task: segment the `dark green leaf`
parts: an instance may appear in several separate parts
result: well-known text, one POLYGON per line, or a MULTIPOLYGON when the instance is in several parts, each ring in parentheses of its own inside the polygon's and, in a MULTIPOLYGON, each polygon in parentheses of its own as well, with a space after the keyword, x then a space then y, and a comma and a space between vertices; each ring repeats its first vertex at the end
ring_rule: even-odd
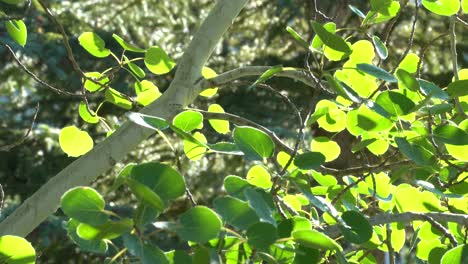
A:
POLYGON ((287 32, 303 47, 307 50, 309 50, 309 45, 294 29, 288 26, 289 27, 286 27, 287 32))
POLYGON ((433 98, 441 99, 442 100, 446 100, 449 98, 448 94, 439 87, 433 83, 422 79, 418 79, 418 80, 422 93, 427 96, 432 95, 433 98))
POLYGON ((163 130, 169 127, 168 123, 164 119, 157 117, 142 114, 133 112, 128 113, 128 118, 133 122, 141 126, 156 130, 163 130))
POLYGON ((224 179, 224 188, 228 194, 240 199, 245 199, 245 197, 243 191, 245 187, 250 186, 249 182, 246 180, 240 177, 232 175, 228 176, 224 179))
POLYGON ((260 189, 248 188, 244 188, 244 194, 248 201, 250 207, 254 209, 257 214, 262 222, 267 222, 275 226, 277 225, 276 221, 273 216, 274 212, 274 206, 271 194, 267 193, 260 189))
POLYGON ((224 197, 220 197, 214 200, 213 204, 215 209, 227 223, 241 230, 245 230, 260 220, 257 215, 253 209, 249 207, 248 203, 232 197, 228 196, 224 197))
POLYGON ((208 241, 217 237, 221 229, 222 225, 221 219, 219 218, 217 214, 210 209, 204 206, 197 206, 190 209, 186 212, 180 216, 180 226, 177 230, 178 235, 183 239, 186 240, 200 243, 204 243, 208 241))
POLYGON ((378 36, 373 36, 372 39, 374 45, 376 49, 377 53, 382 60, 385 60, 388 56, 388 50, 384 43, 381 40, 378 36))
POLYGON ((360 17, 364 19, 365 17, 364 13, 361 12, 363 11, 361 11, 356 7, 352 5, 348 5, 349 9, 354 13, 360 17))
POLYGON ((246 234, 247 236, 247 243, 253 248, 261 250, 266 251, 270 245, 271 245, 276 241, 277 237, 277 231, 276 227, 268 223, 259 222, 253 225, 248 229, 246 234))
POLYGON ((455 81, 449 84, 447 88, 447 92, 453 99, 453 97, 464 96, 468 95, 468 79, 464 79, 466 80, 461 80, 455 81))
POLYGON ((429 165, 433 162, 431 162, 431 157, 433 157, 433 153, 430 152, 419 145, 408 142, 405 138, 397 137, 396 136, 395 141, 395 142, 402 153, 416 163, 420 165, 429 165))
POLYGON ((373 233, 373 229, 368 220, 360 213, 356 211, 346 211, 341 216, 348 226, 349 227, 341 227, 342 232, 346 240, 347 240, 353 243, 360 244, 367 242, 371 239, 373 233))
POLYGON ((235 143, 227 142, 216 142, 218 143, 208 145, 211 151, 228 154, 235 155, 243 155, 243 153, 235 143))
POLYGON ((66 227, 68 236, 82 251, 86 251, 90 252, 103 254, 106 253, 108 248, 107 243, 103 240, 85 240, 79 237, 77 233, 77 229, 80 222, 74 219, 70 219, 67 223, 66 227))
POLYGON ((318 152, 305 152, 307 153, 300 154, 295 157, 294 161, 294 165, 301 169, 309 170, 316 169, 322 165, 325 161, 325 157, 322 153, 318 152))
POLYGON ((131 191, 140 201, 145 203, 151 206, 159 212, 161 212, 165 209, 165 205, 164 202, 158 194, 154 192, 151 188, 143 184, 138 181, 131 178, 127 178, 126 181, 127 185, 129 186, 131 191))
POLYGON ((444 126, 440 126, 433 130, 433 137, 445 143, 453 145, 468 145, 468 133, 461 129, 455 126, 451 125, 442 125, 444 126))
POLYGON ((264 82, 269 79, 273 77, 276 74, 284 70, 282 65, 276 65, 278 66, 274 66, 263 73, 249 88, 255 87, 257 85, 264 82))
POLYGON ((275 146, 273 140, 264 132, 258 129, 252 127, 244 126, 239 126, 234 129, 233 133, 233 137, 235 142, 239 148, 245 155, 247 159, 254 160, 261 160, 265 158, 271 157, 274 151, 275 146))
POLYGON ((351 53, 351 50, 347 43, 340 37, 327 31, 321 24, 314 21, 312 21, 312 25, 313 29, 315 32, 320 38, 324 44, 325 45, 331 49, 345 53, 351 53))
POLYGON ((377 78, 388 82, 393 83, 398 81, 395 77, 386 71, 381 68, 371 64, 363 63, 359 63, 361 64, 357 64, 357 69, 372 76, 377 78))
POLYGON ((101 195, 96 191, 89 187, 76 187, 69 190, 62 196, 61 201, 61 208, 66 215, 77 220, 81 222, 90 224, 95 225, 99 225, 104 223, 109 219, 108 215, 104 213, 105 202, 101 195))

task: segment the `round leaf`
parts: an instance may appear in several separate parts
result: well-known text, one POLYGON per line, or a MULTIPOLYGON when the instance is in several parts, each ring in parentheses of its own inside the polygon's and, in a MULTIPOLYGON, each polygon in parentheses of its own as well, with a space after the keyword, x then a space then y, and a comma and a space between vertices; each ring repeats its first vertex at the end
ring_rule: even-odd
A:
POLYGON ((303 229, 301 230, 297 230, 292 232, 292 236, 296 242, 305 247, 316 249, 335 250, 343 251, 340 245, 332 239, 324 234, 314 230, 307 230, 303 229))
POLYGON ((268 223, 260 222, 253 225, 248 229, 246 234, 247 236, 247 241, 250 246, 257 249, 262 250, 267 250, 269 246, 275 242, 277 238, 277 231, 276 227, 268 223))
POLYGON ((342 218, 350 228, 345 227, 341 228, 345 239, 353 243, 360 244, 364 243, 370 240, 372 236, 373 232, 373 228, 365 217, 360 213, 356 211, 347 211, 342 214, 342 218))
POLYGON ((232 175, 228 176, 224 179, 224 188, 228 194, 238 198, 243 199, 245 198, 243 192, 244 188, 250 185, 248 181, 240 177, 232 175))
POLYGON ((184 178, 174 169, 168 165, 154 162, 150 162, 134 166, 131 171, 130 178, 131 178, 140 183, 145 185, 155 193, 162 199, 166 201, 170 200, 175 199, 181 196, 185 193, 185 185, 184 178))
POLYGON ((133 105, 131 101, 127 99, 125 95, 121 93, 114 89, 110 88, 106 90, 105 95, 106 101, 117 106, 122 108, 128 110, 132 109, 133 105))
POLYGON ((340 156, 341 150, 340 146, 334 141, 331 141, 329 138, 325 137, 317 137, 312 139, 311 146, 311 150, 319 152, 323 155, 325 156, 325 162, 329 162, 334 160, 340 156))
POLYGON ((227 223, 239 229, 244 230, 248 228, 254 224, 260 221, 259 218, 253 209, 249 207, 248 203, 232 197, 228 196, 226 197, 221 197, 217 198, 214 202, 214 207, 215 209, 227 223))
POLYGON ((188 110, 183 112, 182 112, 175 116, 173 120, 173 125, 178 128, 184 131, 185 132, 190 132, 202 126, 203 120, 203 115, 199 112, 188 110))
POLYGON ((384 91, 378 95, 376 99, 376 103, 382 107, 385 111, 392 115, 399 116, 406 115, 412 112, 415 106, 416 106, 413 101, 404 95, 398 92, 392 91, 384 91))
POLYGON ((147 50, 145 55, 144 62, 147 68, 153 73, 158 75, 165 74, 171 71, 175 66, 175 62, 171 59, 169 57, 161 48, 157 46, 153 46, 147 50))
MULTIPOLYGON (((204 155, 206 153, 207 149, 205 146, 201 145, 198 143, 188 140, 184 140, 184 152, 189 159, 193 161, 195 161, 201 159, 204 155)), ((195 132, 192 137, 199 142, 202 143, 206 144, 207 143, 207 139, 206 138, 203 134, 199 132, 195 132)))
POLYGON ((97 72, 89 72, 85 73, 85 75, 90 78, 94 79, 97 83, 94 82, 90 80, 85 79, 84 85, 85 89, 91 92, 93 92, 104 89, 108 84, 110 80, 109 79, 108 77, 103 77, 103 75, 101 73, 97 72))
POLYGON ((103 224, 99 225, 91 225, 83 223, 79 224, 77 228, 77 233, 82 239, 89 240, 116 239, 115 238, 119 237, 123 234, 129 232, 133 227, 133 221, 130 219, 121 219, 123 220, 115 221, 109 220, 103 224))
POLYGON ((294 161, 294 165, 301 169, 309 170, 316 169, 325 162, 326 158, 325 157, 322 153, 318 152, 305 152, 307 153, 300 154, 295 157, 294 161))
POLYGON ((27 29, 25 23, 21 20, 7 20, 5 24, 8 33, 11 38, 18 44, 23 47, 25 46, 27 39, 27 29))
MULTIPOLYGON (((229 122, 225 120, 221 120, 211 119, 208 121, 215 131, 221 134, 226 134, 230 132, 229 122)), ((218 104, 213 104, 209 106, 208 111, 208 112, 219 113, 223 113, 225 112, 223 108, 218 104)))
POLYGON ((82 131, 74 126, 69 126, 62 129, 59 135, 59 143, 61 148, 68 156, 73 157, 77 157, 82 155, 86 153, 92 149, 94 144, 92 139, 86 131, 82 131))
POLYGON ((99 122, 99 116, 98 116, 93 112, 91 113, 88 109, 85 102, 80 102, 79 107, 79 114, 82 119, 86 122, 89 123, 94 124, 99 122))
POLYGON ((439 15, 446 16, 450 16, 455 14, 459 11, 460 7, 460 1, 458 0, 421 0, 422 4, 425 8, 434 13, 439 15))
POLYGON ((144 80, 140 82, 136 82, 134 86, 135 87, 135 91, 137 95, 136 101, 144 106, 148 105, 161 96, 161 94, 157 86, 151 82, 147 80, 144 80))
POLYGON ((28 241, 23 238, 16 236, 9 235, 5 235, 0 237, 0 262, 7 264, 34 264, 36 260, 36 253, 33 247, 28 241))
POLYGON ((442 264, 467 263, 468 263, 468 245, 464 244, 456 247, 446 252, 443 256, 440 263, 442 264))
POLYGON ((461 129, 455 126, 446 124, 448 125, 446 125, 440 126, 433 130, 433 136, 437 139, 445 143, 453 145, 468 145, 468 133, 461 129))
POLYGON ((104 223, 108 220, 108 215, 104 213, 105 202, 101 195, 95 190, 89 187, 76 187, 66 192, 61 198, 61 203, 60 205, 65 214, 71 218, 73 218, 81 222, 90 224, 95 225, 100 225, 104 223))
POLYGON ((256 160, 262 160, 262 158, 266 158, 270 157, 273 153, 274 149, 274 143, 272 139, 264 132, 258 129, 252 127, 244 126, 239 126, 234 129, 233 133, 233 137, 235 142, 238 146, 240 150, 244 153, 247 159, 256 160))
POLYGON ((250 168, 248 172, 246 177, 249 183, 255 186, 266 189, 270 188, 272 185, 271 176, 270 174, 263 166, 259 165, 254 165, 254 166, 250 168))
POLYGON ((217 237, 221 229, 222 225, 221 220, 217 214, 210 209, 204 206, 196 206, 184 213, 180 217, 180 226, 177 230, 178 235, 183 239, 194 242, 203 243, 208 241, 217 237))
MULTIPOLYGON (((208 67, 203 67, 201 72, 202 76, 206 79, 210 79, 216 77, 217 75, 217 73, 215 71, 208 67)), ((215 96, 218 90, 218 87, 210 87, 212 88, 207 88, 200 93, 201 96, 206 97, 210 97, 215 96)))
POLYGON ((80 35, 78 39, 81 46, 88 52, 92 55, 99 58, 104 58, 110 55, 110 50, 106 48, 105 47, 105 43, 103 39, 95 33, 93 32, 85 32, 80 35))

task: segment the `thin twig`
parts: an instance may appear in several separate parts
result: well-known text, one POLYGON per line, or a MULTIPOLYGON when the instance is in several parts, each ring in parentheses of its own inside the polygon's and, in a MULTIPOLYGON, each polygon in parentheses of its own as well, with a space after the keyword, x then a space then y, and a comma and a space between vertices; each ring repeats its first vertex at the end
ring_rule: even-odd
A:
POLYGON ((395 264, 395 255, 394 257, 395 252, 393 251, 395 251, 392 245, 391 237, 392 231, 390 224, 391 223, 387 223, 386 226, 386 241, 385 241, 387 246, 389 258, 389 264, 395 264))
POLYGON ((0 184, 0 219, 1 217, 2 212, 4 205, 4 201, 5 195, 2 184, 0 184))
POLYGON ((0 151, 8 151, 17 146, 21 145, 29 136, 35 124, 39 110, 41 104, 37 103, 35 112, 32 119, 31 124, 29 128, 23 137, 15 142, 14 143, 3 146, 0 146, 0 151))
MULTIPOLYGON (((450 41, 452 65, 455 82, 459 80, 458 71, 458 57, 456 49, 456 29, 455 25, 456 20, 456 16, 452 16, 450 22, 450 41)), ((466 118, 468 117, 465 113, 463 107, 462 107, 458 97, 455 97, 454 100, 457 112, 463 117, 466 118)))
POLYGON ((436 221, 431 217, 427 215, 423 215, 423 218, 429 222, 435 228, 442 232, 444 236, 448 238, 454 247, 458 245, 458 243, 455 237, 450 232, 450 231, 438 222, 436 221))
POLYGON ((10 16, 0 17, 0 21, 15 20, 20 20, 26 17, 28 14, 29 13, 32 1, 31 0, 27 0, 27 3, 26 1, 24 9, 22 13, 23 14, 18 15, 14 15, 10 16))

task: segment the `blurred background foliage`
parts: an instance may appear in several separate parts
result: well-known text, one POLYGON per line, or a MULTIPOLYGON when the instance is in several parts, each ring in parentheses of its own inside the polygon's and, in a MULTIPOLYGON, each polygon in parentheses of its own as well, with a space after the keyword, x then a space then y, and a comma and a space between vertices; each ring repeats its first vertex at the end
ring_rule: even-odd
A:
MULTIPOLYGON (((84 123, 77 114, 79 98, 59 95, 39 85, 19 67, 4 48, 0 46, 0 147, 21 139, 31 125, 36 103, 40 103, 40 109, 31 134, 24 143, 8 151, 0 151, 0 180, 6 195, 6 208, 1 212, 4 216, 74 159, 65 155, 58 146, 58 133, 62 127, 73 124, 89 131, 97 144, 105 138, 105 128, 84 123)), ((52 10, 63 25, 70 39, 70 44, 81 68, 85 71, 103 71, 113 64, 112 59, 97 59, 88 54, 78 43, 77 38, 82 32, 93 31, 99 34, 117 55, 122 51, 112 37, 113 32, 140 47, 160 46, 175 60, 180 58, 191 37, 208 13, 215 0, 78 0, 74 1, 56 0, 49 2, 52 10)), ((314 13, 314 0, 250 0, 215 51, 207 65, 219 73, 245 65, 279 65, 303 68, 307 54, 285 31, 286 26, 291 26, 309 41, 312 37, 311 20, 325 21, 314 13)), ((42 79, 66 91, 80 93, 81 81, 66 57, 66 50, 54 25, 34 0, 25 20, 28 30, 28 42, 24 49, 14 44, 8 37, 3 22, 0 23, 0 41, 12 46, 23 63, 42 79)), ((293 112, 281 99, 264 89, 246 89, 246 83, 234 83, 222 88, 215 98, 199 98, 192 106, 206 110, 209 104, 216 102, 229 112, 246 117, 270 128, 289 143, 293 141, 298 127, 293 112)), ((244 176, 249 166, 240 157, 210 154, 198 161, 189 163, 185 158, 182 166, 188 185, 199 203, 206 203, 220 193, 223 178, 230 174, 244 176)), ((49 220, 36 229, 28 238, 38 250, 40 263, 85 263, 100 262, 102 257, 80 253, 66 236, 61 216, 51 216, 49 220)), ((126 163, 156 160, 173 162, 174 154, 159 136, 154 135, 112 170, 99 178, 93 185, 105 194, 118 172, 126 163)), ((363 0, 318 1, 318 9, 334 18, 338 28, 347 27, 342 33, 353 41, 367 37, 353 30, 361 24, 358 18, 346 5, 351 4, 367 12, 370 2, 363 0)), ((443 38, 431 44, 425 56, 422 77, 431 80, 442 87, 449 82, 452 74, 451 65, 446 51, 449 46, 449 38, 443 38)), ((396 23, 388 44, 390 56, 385 67, 392 67, 408 44, 414 5, 410 2, 396 23)), ((419 53, 419 49, 432 39, 448 30, 448 21, 421 9, 412 52, 419 53)), ((289 97, 303 111, 313 100, 313 90, 298 83, 284 79, 272 79, 269 84, 289 97)), ((128 192, 107 193, 106 198, 114 210, 126 212, 135 204, 128 192)), ((111 84, 113 88, 134 97, 133 80, 124 70, 116 74, 111 84)), ((126 119, 123 111, 106 103, 100 112, 115 129, 126 119)), ((468 67, 468 36, 458 34, 459 63, 461 67, 468 67)), ((163 76, 147 75, 163 91, 167 88, 175 71, 163 76)), ((345 156, 334 166, 339 168, 362 165, 360 161, 345 156)), ((186 201, 180 200, 165 216, 169 219, 186 208, 186 201)), ((0 9, 9 14, 21 14, 23 7, 0 4, 0 9)), ((206 124, 204 131, 208 139, 214 141, 222 138, 206 124)), ((182 140, 169 135, 176 148, 183 154, 182 140)), ((178 243, 167 237, 158 237, 160 246, 178 243)), ((385 23, 371 27, 370 31, 378 35, 383 32, 385 23)), ((307 128, 307 137, 322 133, 316 126, 307 128)), ((102 98, 90 97, 90 106, 96 106, 102 98)), ((344 149, 352 144, 344 137, 339 143, 344 149)), ((334 68, 332 63, 325 68, 334 68)))

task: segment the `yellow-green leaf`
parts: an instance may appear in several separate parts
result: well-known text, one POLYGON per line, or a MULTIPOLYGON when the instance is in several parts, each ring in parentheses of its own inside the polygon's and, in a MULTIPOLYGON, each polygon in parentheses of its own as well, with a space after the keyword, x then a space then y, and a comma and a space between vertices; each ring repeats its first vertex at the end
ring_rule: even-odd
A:
POLYGON ((25 23, 21 20, 10 20, 6 21, 6 28, 8 33, 13 40, 18 44, 23 47, 25 46, 27 39, 27 29, 25 23))
POLYGON ((78 39, 81 46, 88 52, 92 55, 99 58, 104 58, 110 55, 110 50, 106 48, 105 47, 105 42, 100 36, 93 32, 85 32, 80 35, 78 39))
MULTIPOLYGON (((221 134, 226 134, 230 132, 229 122, 225 120, 210 119, 209 122, 215 131, 221 134)), ((218 113, 224 113, 224 109, 218 104, 213 104, 209 106, 208 110, 209 112, 218 113)))
POLYGON ((62 129, 59 135, 59 142, 62 149, 68 156, 73 157, 77 157, 82 155, 86 153, 92 149, 94 144, 92 139, 86 131, 82 131, 74 126, 69 126, 62 129))

